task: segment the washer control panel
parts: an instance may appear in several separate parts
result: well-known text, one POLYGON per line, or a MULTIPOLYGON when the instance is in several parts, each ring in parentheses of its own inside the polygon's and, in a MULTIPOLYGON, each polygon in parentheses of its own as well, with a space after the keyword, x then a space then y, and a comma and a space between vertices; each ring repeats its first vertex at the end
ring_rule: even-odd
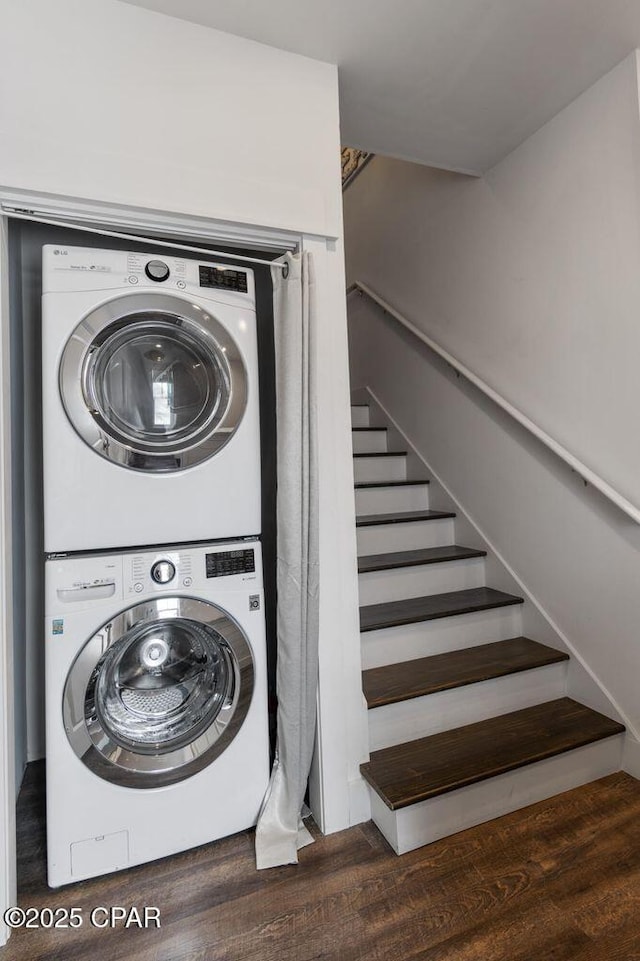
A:
POLYGON ((129 575, 126 579, 126 591, 128 595, 148 593, 167 589, 169 585, 173 588, 189 588, 193 583, 192 567, 193 563, 191 553, 186 551, 170 550, 156 553, 132 554, 125 557, 125 574, 129 575))
POLYGON ((261 575, 261 559, 259 541, 239 541, 182 548, 167 548, 137 553, 131 552, 124 556, 124 579, 125 595, 132 598, 174 591, 198 592, 219 585, 232 590, 245 588, 261 575))
POLYGON ((116 554, 102 553, 70 556, 50 555, 45 564, 45 608, 48 615, 58 618, 77 610, 103 608, 117 611, 121 603, 135 604, 157 595, 185 594, 190 596, 215 597, 221 592, 246 592, 251 603, 258 601, 262 587, 262 562, 260 541, 253 539, 159 548, 140 551, 131 550, 116 554))

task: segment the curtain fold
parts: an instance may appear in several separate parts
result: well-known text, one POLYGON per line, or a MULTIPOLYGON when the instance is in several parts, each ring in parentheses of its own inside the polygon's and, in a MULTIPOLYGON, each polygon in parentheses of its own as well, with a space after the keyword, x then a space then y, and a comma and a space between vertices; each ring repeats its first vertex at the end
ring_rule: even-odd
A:
POLYGON ((297 849, 314 840, 302 823, 301 814, 314 745, 318 667, 318 624, 319 618, 316 357, 316 322, 312 257, 307 253, 287 254, 281 260, 289 269, 273 268, 277 436, 277 686, 278 705, 276 753, 269 786, 256 829, 256 860, 258 869, 298 862, 297 849))

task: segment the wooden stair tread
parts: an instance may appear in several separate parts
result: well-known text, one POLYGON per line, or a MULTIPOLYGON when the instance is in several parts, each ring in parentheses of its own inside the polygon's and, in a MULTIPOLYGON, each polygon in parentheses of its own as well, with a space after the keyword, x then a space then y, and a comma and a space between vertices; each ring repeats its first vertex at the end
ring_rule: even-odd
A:
POLYGON ((363 458, 386 457, 407 457, 407 451, 375 451, 373 452, 362 452, 352 454, 353 458, 363 458))
POLYGON ((392 811, 426 800, 623 732, 624 726, 567 697, 522 710, 374 752, 369 762, 361 765, 362 775, 392 811))
POLYGON ((486 551, 454 545, 440 547, 426 548, 362 556, 358 560, 358 572, 363 573, 452 561, 486 556, 486 551))
POLYGON ((520 636, 511 639, 370 669, 363 672, 363 690, 369 709, 520 672, 568 660, 568 654, 546 646, 528 638, 520 636))
POLYGON ((371 489, 376 488, 399 487, 420 486, 430 484, 430 480, 426 479, 421 480, 396 480, 365 482, 357 482, 353 485, 355 489, 371 489))
POLYGON ((429 510, 423 510, 421 511, 405 511, 382 514, 364 515, 360 515, 356 517, 356 527, 361 527, 383 525, 399 523, 420 522, 451 518, 456 516, 454 512, 429 510))
POLYGON ((350 429, 354 432, 383 432, 381 431, 387 432, 389 428, 383 427, 377 427, 368 426, 364 427, 353 427, 350 429))
POLYGON ((478 611, 523 603, 523 598, 489 588, 476 588, 404 599, 360 607, 360 632, 369 631, 478 611))

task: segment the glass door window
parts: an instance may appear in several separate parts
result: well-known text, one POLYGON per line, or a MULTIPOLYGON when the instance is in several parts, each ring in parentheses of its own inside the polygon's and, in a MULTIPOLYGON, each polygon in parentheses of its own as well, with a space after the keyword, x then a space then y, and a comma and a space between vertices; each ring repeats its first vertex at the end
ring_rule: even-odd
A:
POLYGON ((213 455, 226 444, 240 424, 246 405, 247 389, 246 372, 237 346, 217 320, 186 301, 164 295, 143 295, 147 309, 142 309, 140 296, 121 297, 100 307, 82 322, 68 343, 63 356, 60 379, 61 392, 65 409, 76 431, 99 454, 131 469, 153 472, 182 470, 213 455))
POLYGON ((155 787, 185 779, 213 761, 231 742, 241 727, 251 702, 254 681, 253 660, 247 639, 235 621, 216 606, 190 598, 157 598, 125 611, 95 634, 76 658, 65 685, 63 708, 66 733, 76 754, 101 778, 132 787, 155 787))

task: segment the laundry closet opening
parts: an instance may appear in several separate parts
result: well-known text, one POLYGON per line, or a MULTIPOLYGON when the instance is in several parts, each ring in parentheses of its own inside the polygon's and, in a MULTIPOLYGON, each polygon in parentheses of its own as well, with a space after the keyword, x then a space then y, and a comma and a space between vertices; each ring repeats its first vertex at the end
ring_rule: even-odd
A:
MULTIPOLYGON (((14 553, 14 638, 16 791, 20 788, 27 763, 45 757, 44 594, 44 564, 45 550, 43 516, 42 351, 41 303, 42 289, 42 255, 44 246, 87 248, 156 255, 159 261, 172 256, 186 261, 222 263, 220 254, 204 255, 158 245, 119 239, 64 227, 14 220, 9 225, 11 356, 12 460, 14 553)), ((271 754, 275 743, 276 595, 275 573, 276 569, 276 423, 272 285, 269 266, 251 263, 255 284, 258 362, 259 426, 261 473, 261 533, 262 550, 271 754)), ((240 248, 197 240, 195 245, 224 252, 224 264, 246 269, 246 263, 234 258, 234 254, 274 260, 281 252, 240 248)), ((173 505, 169 502, 158 512, 156 546, 208 540, 209 532, 204 529, 202 538, 165 538, 162 527, 170 519, 173 505)), ((194 243, 193 238, 161 235, 162 242, 194 243)), ((204 505, 210 493, 205 487, 197 492, 204 505)), ((128 504, 124 498, 118 508, 126 513, 128 504)), ((143 543, 139 549, 150 548, 152 543, 143 543)))

